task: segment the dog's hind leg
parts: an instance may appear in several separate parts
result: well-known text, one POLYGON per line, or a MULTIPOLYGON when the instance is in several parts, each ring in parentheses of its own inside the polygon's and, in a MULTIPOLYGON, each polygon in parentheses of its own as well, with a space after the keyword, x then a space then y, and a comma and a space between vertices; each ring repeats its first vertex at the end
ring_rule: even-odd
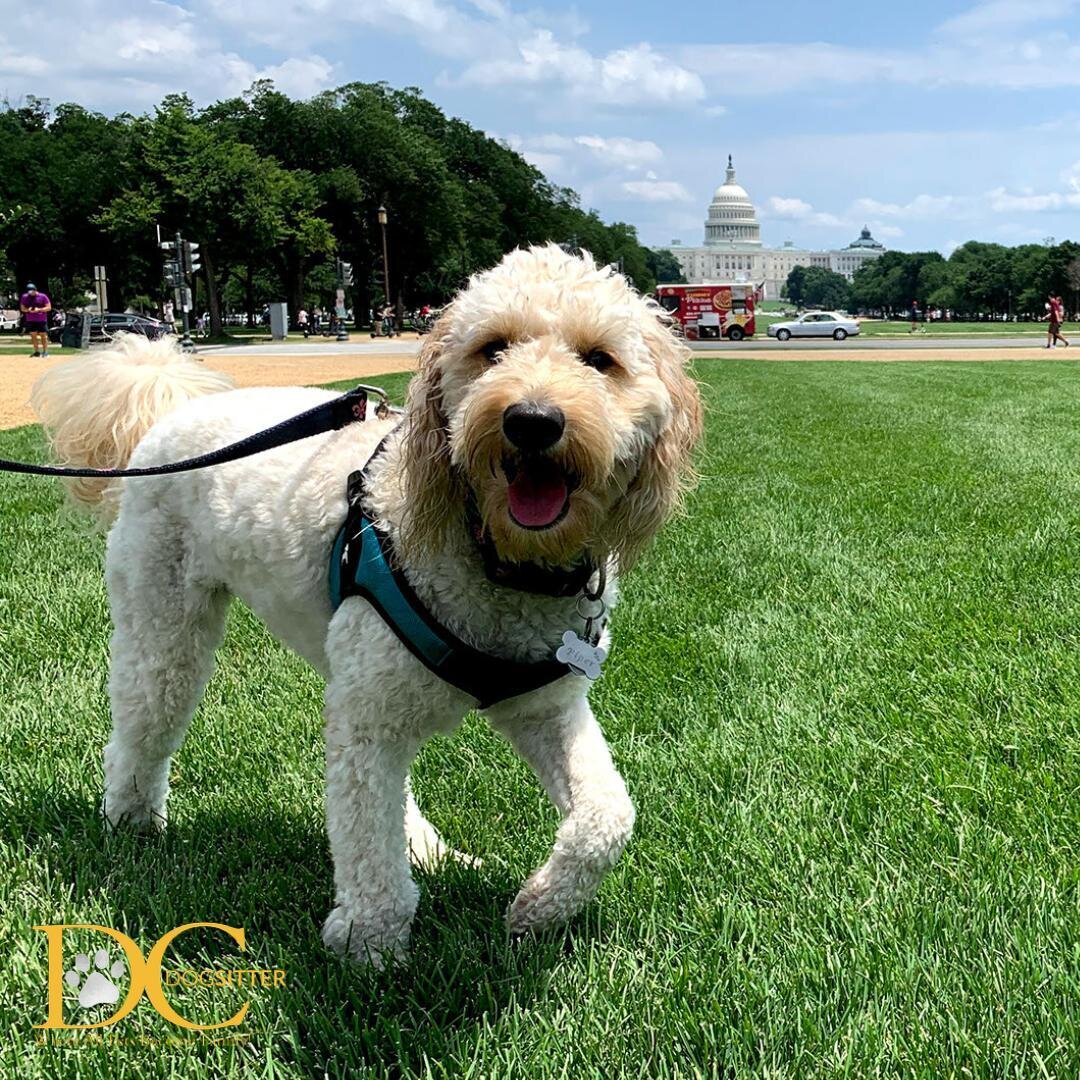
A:
POLYGON ((165 824, 170 759, 181 744, 213 669, 214 653, 222 637, 229 596, 223 589, 194 580, 183 550, 182 535, 159 514, 141 514, 128 530, 121 519, 110 538, 106 572, 114 629, 111 644, 110 694, 113 728, 105 753, 105 814, 110 823, 157 829, 165 824))

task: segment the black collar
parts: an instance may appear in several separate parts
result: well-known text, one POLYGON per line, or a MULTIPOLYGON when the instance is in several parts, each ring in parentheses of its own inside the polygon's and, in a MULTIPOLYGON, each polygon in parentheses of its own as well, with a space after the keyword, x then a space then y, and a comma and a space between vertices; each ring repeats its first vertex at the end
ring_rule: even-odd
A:
POLYGON ((534 562, 519 563, 501 559, 490 535, 484 527, 474 496, 470 489, 466 503, 466 526, 469 536, 481 557, 486 575, 493 584, 531 593, 556 597, 575 596, 583 591, 596 571, 596 565, 587 556, 571 567, 550 567, 534 562))

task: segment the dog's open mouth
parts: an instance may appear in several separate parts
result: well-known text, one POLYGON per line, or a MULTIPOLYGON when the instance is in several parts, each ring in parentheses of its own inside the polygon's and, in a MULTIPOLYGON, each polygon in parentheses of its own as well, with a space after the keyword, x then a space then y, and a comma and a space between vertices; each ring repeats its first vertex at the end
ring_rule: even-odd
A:
POLYGON ((503 467, 508 481, 508 502, 510 516, 518 526, 528 529, 543 529, 551 527, 563 519, 568 511, 575 480, 554 462, 545 458, 516 461, 504 461, 503 467))

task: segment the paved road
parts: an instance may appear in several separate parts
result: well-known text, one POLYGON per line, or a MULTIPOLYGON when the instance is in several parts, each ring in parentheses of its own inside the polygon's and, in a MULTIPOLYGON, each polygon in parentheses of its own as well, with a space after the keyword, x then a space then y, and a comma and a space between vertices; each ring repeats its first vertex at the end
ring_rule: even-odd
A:
MULTIPOLYGON (((1033 348, 1045 344, 1045 335, 1026 335, 943 337, 915 335, 908 338, 856 337, 840 342, 829 339, 798 338, 784 343, 763 336, 738 342, 720 341, 694 342, 688 343, 694 351, 734 356, 764 352, 780 356, 786 351, 819 351, 834 352, 839 356, 853 351, 880 350, 919 350, 1000 349, 1033 348)), ((220 353, 233 355, 266 356, 286 354, 320 356, 343 356, 416 355, 420 342, 415 339, 395 339, 387 340, 365 339, 348 342, 323 342, 311 343, 291 342, 250 345, 200 347, 200 353, 220 353)))

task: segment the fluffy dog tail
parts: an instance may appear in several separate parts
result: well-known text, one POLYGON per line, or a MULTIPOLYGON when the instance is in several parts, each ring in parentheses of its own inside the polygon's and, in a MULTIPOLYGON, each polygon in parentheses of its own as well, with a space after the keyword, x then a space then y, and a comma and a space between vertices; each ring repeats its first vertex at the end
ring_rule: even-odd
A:
MULTIPOLYGON (((112 469, 125 467, 141 439, 156 421, 192 398, 233 388, 229 376, 209 369, 181 351, 170 338, 152 341, 136 334, 124 334, 109 349, 92 351, 50 369, 35 382, 30 402, 46 430, 54 459, 64 466, 112 469)), ((65 481, 69 497, 76 505, 95 514, 102 523, 108 523, 117 512, 122 481, 94 478, 79 478, 65 481)))

